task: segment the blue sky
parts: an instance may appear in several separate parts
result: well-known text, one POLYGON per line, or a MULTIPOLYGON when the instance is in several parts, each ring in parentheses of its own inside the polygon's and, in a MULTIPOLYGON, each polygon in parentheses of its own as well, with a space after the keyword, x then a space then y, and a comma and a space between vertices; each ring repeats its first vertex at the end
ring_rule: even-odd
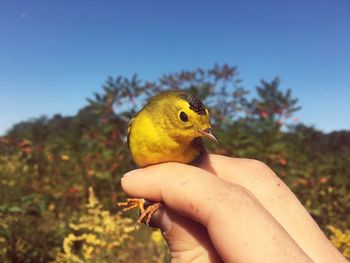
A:
POLYGON ((215 63, 225 63, 238 66, 244 87, 253 90, 261 78, 268 80, 280 75, 283 88, 291 88, 303 109, 295 115, 303 122, 325 131, 350 129, 350 0, 268 1, 249 0, 233 1, 175 1, 165 0, 101 1, 35 0, 29 1, 3 0, 0 4, 0 134, 17 122, 31 118, 58 113, 65 115, 73 115, 86 104, 86 97, 99 90, 108 76, 130 76, 136 72, 143 80, 152 80, 164 74, 198 67, 209 68, 215 63))

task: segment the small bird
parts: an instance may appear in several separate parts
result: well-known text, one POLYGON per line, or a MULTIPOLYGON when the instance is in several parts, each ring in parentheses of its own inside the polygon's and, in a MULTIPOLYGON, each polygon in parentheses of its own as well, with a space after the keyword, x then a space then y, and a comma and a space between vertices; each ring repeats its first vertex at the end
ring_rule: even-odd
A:
MULTIPOLYGON (((218 142, 218 140, 212 131, 210 122, 208 109, 203 104, 200 99, 189 93, 177 90, 163 92, 150 99, 146 105, 130 120, 128 128, 128 145, 134 162, 140 167, 145 167, 154 164, 169 162, 177 162, 189 164, 194 164, 200 160, 206 153, 201 137, 206 137, 213 141, 218 142)), ((158 210, 161 205, 160 203, 151 203, 141 198, 128 198, 126 202, 120 202, 116 205, 123 208, 123 212, 139 207, 141 213, 137 222, 140 223, 144 220, 147 225, 149 225, 153 213, 158 210)))

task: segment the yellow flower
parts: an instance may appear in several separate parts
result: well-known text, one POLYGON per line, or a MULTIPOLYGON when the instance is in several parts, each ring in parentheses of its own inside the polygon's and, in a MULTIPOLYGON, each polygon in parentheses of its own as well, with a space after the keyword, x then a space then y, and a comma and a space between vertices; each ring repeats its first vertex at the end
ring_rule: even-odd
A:
POLYGON ((162 244, 164 240, 163 241, 163 237, 159 229, 154 231, 153 231, 151 235, 151 239, 157 244, 162 244))
POLYGON ((327 228, 332 232, 331 241, 343 254, 346 258, 350 259, 350 230, 345 230, 344 232, 341 230, 331 225, 328 225, 327 228))
POLYGON ((66 161, 70 159, 69 155, 65 154, 62 154, 60 157, 62 158, 60 159, 66 161))

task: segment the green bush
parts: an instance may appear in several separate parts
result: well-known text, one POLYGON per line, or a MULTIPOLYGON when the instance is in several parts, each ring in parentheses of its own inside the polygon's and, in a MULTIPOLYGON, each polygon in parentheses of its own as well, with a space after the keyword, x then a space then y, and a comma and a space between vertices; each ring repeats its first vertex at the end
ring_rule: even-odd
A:
POLYGON ((115 202, 126 198, 119 185, 121 175, 134 167, 126 145, 127 122, 150 96, 167 89, 184 89, 196 94, 209 106, 214 127, 221 145, 208 144, 209 151, 232 156, 258 159, 270 165, 295 193, 320 225, 344 253, 349 253, 340 233, 348 233, 350 226, 350 173, 348 166, 350 159, 350 132, 343 131, 326 134, 297 122, 293 115, 300 107, 290 91, 280 89, 280 81, 277 77, 270 82, 262 81, 254 92, 249 93, 242 85, 235 67, 215 65, 211 70, 200 69, 167 75, 154 82, 142 82, 135 76, 131 78, 109 78, 100 93, 96 93, 76 116, 64 117, 57 115, 51 118, 43 117, 17 124, 4 136, 0 138, 0 262, 49 262, 54 261, 111 262, 116 259, 132 262, 134 256, 156 262, 167 258, 164 248, 160 242, 159 233, 146 230, 121 234, 116 233, 100 233, 95 229, 104 229, 103 217, 116 227, 120 224, 129 225, 129 219, 116 215, 115 202), (89 190, 92 186, 99 201, 95 208, 85 206, 89 202, 89 190), (120 246, 107 248, 101 245, 113 244, 114 235, 126 237, 120 246), (73 258, 69 258, 68 247, 73 258), (96 217, 102 222, 95 222, 96 217), (151 256, 158 255, 158 260, 151 256))

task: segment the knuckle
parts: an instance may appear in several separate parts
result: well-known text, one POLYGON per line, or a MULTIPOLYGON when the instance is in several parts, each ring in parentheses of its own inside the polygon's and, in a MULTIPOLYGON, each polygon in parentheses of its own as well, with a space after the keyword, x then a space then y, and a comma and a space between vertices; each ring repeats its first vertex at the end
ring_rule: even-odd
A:
POLYGON ((248 159, 249 165, 257 170, 263 171, 268 172, 266 171, 270 172, 272 171, 270 167, 263 162, 259 160, 253 159, 248 159))
POLYGON ((280 180, 273 170, 266 164, 264 162, 257 160, 253 159, 249 159, 248 162, 248 164, 250 167, 254 172, 255 178, 258 180, 267 180, 272 182, 278 180, 280 180))
POLYGON ((252 194, 244 187, 240 185, 236 184, 228 184, 224 187, 223 187, 219 193, 217 193, 214 199, 216 204, 223 205, 223 206, 227 205, 231 207, 234 206, 234 207, 238 205, 243 202, 249 202, 253 200, 254 198, 252 194))

